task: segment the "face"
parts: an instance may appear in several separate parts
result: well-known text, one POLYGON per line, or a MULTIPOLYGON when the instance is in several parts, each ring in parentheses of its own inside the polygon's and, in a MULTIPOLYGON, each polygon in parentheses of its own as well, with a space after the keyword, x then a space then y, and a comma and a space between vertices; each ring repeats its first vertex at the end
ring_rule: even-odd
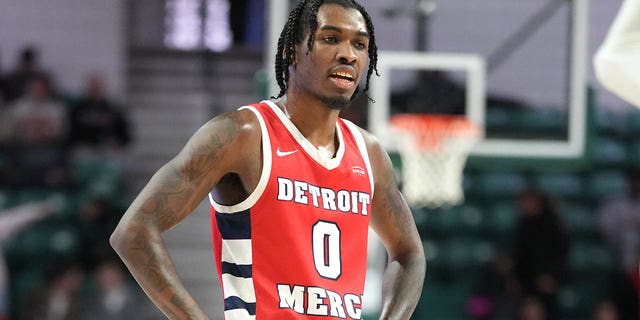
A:
POLYGON ((347 106, 361 79, 368 62, 368 56, 369 36, 364 17, 357 9, 347 8, 334 4, 324 4, 319 8, 317 16, 317 28, 313 44, 312 51, 307 54, 308 50, 307 43, 308 35, 296 49, 296 60, 290 68, 292 90, 299 89, 316 97, 332 108, 339 109, 347 106))

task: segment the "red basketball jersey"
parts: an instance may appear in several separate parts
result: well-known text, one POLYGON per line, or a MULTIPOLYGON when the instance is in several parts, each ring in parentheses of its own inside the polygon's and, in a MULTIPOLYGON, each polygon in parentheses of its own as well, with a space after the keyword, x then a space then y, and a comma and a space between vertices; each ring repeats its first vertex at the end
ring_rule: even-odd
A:
POLYGON ((368 156, 362 135, 355 125, 343 119, 337 120, 336 129, 339 145, 335 157, 327 159, 303 136, 283 112, 270 101, 242 108, 253 111, 260 123, 262 131, 263 161, 262 174, 255 190, 247 199, 237 205, 225 206, 216 203, 211 195, 214 256, 223 290, 225 320, 243 319, 274 320, 297 319, 361 319, 364 284, 366 270, 369 215, 373 193, 373 180, 368 156))

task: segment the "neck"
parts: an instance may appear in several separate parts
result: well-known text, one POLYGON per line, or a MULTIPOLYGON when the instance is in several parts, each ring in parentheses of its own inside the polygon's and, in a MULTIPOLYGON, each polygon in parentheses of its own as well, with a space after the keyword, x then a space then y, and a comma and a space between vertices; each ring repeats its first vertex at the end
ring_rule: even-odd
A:
POLYGON ((306 139, 318 148, 325 148, 331 150, 337 149, 336 136, 336 122, 341 110, 331 109, 318 100, 294 94, 287 93, 284 97, 275 102, 280 107, 306 139))

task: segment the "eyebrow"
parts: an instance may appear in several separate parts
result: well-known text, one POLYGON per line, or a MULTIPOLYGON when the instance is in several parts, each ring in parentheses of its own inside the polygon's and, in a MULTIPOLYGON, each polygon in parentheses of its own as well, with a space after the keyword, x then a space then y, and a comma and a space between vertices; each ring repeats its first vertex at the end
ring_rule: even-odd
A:
MULTIPOLYGON (((329 25, 325 25, 320 28, 320 30, 330 30, 342 33, 343 29, 336 26, 329 25)), ((363 31, 358 31, 357 34, 359 36, 370 38, 370 36, 367 32, 363 31)))

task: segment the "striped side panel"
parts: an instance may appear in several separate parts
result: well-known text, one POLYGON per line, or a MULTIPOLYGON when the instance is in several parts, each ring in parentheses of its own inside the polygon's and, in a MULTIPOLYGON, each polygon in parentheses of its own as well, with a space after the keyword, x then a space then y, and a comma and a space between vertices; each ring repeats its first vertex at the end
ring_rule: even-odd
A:
POLYGON ((249 210, 230 214, 216 212, 216 220, 222 240, 221 265, 221 274, 224 300, 225 320, 255 320, 256 306, 256 301, 255 292, 252 275, 252 254, 251 231, 251 223, 249 210))

